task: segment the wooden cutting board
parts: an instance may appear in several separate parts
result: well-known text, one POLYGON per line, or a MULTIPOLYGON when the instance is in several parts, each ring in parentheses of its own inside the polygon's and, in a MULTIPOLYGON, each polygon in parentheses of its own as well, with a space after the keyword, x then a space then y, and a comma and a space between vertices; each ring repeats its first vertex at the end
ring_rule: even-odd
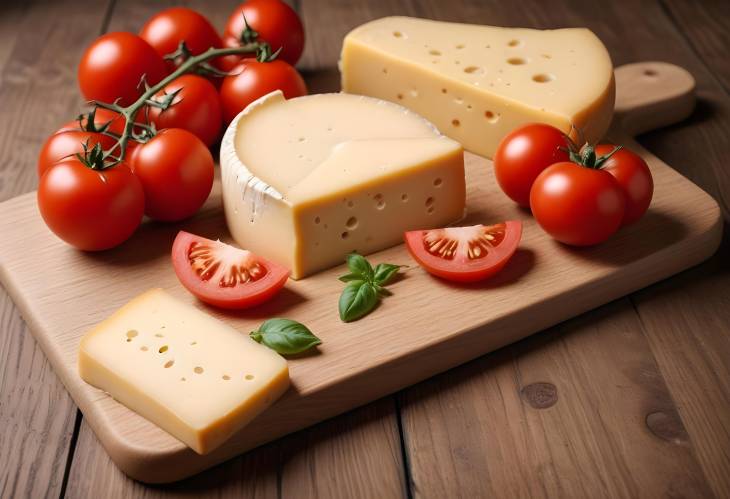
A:
POLYGON ((337 279, 344 266, 289 284, 278 298, 252 311, 222 312, 198 303, 179 285, 169 261, 170 246, 179 228, 208 237, 229 238, 222 216, 219 184, 203 210, 193 220, 177 225, 146 223, 131 240, 115 250, 94 254, 78 252, 62 243, 47 230, 37 211, 35 192, 2 203, 0 222, 0 277, 56 371, 114 461, 128 475, 144 482, 167 482, 184 478, 261 444, 366 403, 517 340, 694 265, 710 256, 720 243, 722 227, 719 206, 710 196, 635 143, 633 135, 681 120, 690 114, 694 105, 694 79, 683 69, 663 63, 641 63, 618 67, 616 113, 610 139, 641 153, 650 165, 655 181, 654 201, 647 215, 600 246, 586 249, 569 248, 553 241, 536 225, 529 213, 516 207, 495 185, 490 161, 467 153, 468 217, 464 224, 520 219, 525 223, 521 247, 501 274, 480 285, 458 286, 433 278, 415 266, 402 245, 370 256, 371 261, 413 265, 389 288, 394 292, 371 315, 348 325, 338 320, 337 301, 343 286, 337 279), (81 380, 77 373, 77 351, 81 335, 137 294, 158 286, 233 325, 245 334, 268 317, 283 316, 306 323, 324 342, 317 353, 290 360, 292 387, 280 401, 210 455, 199 456, 170 435, 81 380))

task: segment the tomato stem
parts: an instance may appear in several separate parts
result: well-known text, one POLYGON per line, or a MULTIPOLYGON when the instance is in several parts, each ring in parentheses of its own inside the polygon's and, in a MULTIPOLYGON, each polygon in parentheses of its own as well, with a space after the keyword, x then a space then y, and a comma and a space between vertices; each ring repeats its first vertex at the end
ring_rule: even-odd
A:
MULTIPOLYGON (((205 52, 196 56, 189 55, 177 68, 177 69, 153 86, 149 86, 143 78, 141 83, 145 85, 145 92, 133 103, 127 107, 120 106, 117 102, 109 103, 98 101, 92 101, 93 106, 103 108, 120 114, 125 120, 124 128, 115 145, 102 153, 103 166, 98 165, 99 157, 85 159, 84 163, 93 168, 99 170, 113 167, 123 161, 130 138, 134 139, 134 127, 140 127, 149 132, 155 132, 154 127, 146 124, 135 123, 134 118, 140 109, 146 106, 153 105, 159 107, 168 106, 172 103, 172 98, 166 103, 151 99, 166 86, 184 74, 192 72, 199 66, 205 64, 208 60, 219 57, 249 53, 270 50, 265 42, 252 41, 239 47, 211 48, 205 52), (118 150, 118 154, 112 154, 118 150)), ((178 52, 187 50, 182 41, 178 52)), ((185 54, 177 52, 169 55, 177 57, 185 54)), ((85 152, 84 156, 89 156, 85 152)))

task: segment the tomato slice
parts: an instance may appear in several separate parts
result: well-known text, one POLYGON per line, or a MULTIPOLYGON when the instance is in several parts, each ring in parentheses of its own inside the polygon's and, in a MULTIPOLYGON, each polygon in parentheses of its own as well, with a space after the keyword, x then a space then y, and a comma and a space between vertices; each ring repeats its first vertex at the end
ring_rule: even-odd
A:
POLYGON ((236 248, 230 245, 198 236, 181 230, 176 237, 172 249, 172 262, 177 276, 184 287, 202 301, 221 308, 232 309, 242 309, 252 307, 269 300, 279 292, 286 282, 290 274, 288 269, 258 256, 246 250, 236 248))
POLYGON ((520 221, 509 221, 488 226, 480 225, 464 227, 451 227, 428 230, 409 231, 405 233, 406 246, 413 257, 425 270, 432 274, 448 280, 459 282, 474 282, 488 278, 502 269, 517 249, 522 233, 522 225, 520 221))

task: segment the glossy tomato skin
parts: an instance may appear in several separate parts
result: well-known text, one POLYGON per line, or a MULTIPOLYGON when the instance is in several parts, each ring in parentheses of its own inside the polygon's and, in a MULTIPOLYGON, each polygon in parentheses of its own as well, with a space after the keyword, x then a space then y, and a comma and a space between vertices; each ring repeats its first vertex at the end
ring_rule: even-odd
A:
POLYGON ((510 198, 523 207, 529 207, 530 190, 534 181, 541 172, 552 164, 569 160, 568 150, 569 142, 564 133, 558 129, 546 124, 535 123, 526 125, 513 131, 503 138, 498 147, 493 158, 494 170, 497 181, 501 188, 510 198))
POLYGON ((535 219, 543 229, 555 239, 566 244, 577 246, 588 246, 603 242, 616 232, 621 225, 625 209, 624 195, 618 183, 610 173, 597 169, 592 169, 570 162, 562 162, 550 166, 539 175, 533 184, 530 197, 530 206, 535 219))
MULTIPOLYGON (((191 260, 191 248, 194 243, 212 248, 226 247, 222 252, 235 258, 244 252, 220 242, 207 239, 181 230, 173 243, 172 254, 172 260, 174 269, 178 278, 185 288, 203 302, 220 308, 231 309, 245 309, 258 305, 271 299, 283 288, 290 274, 289 270, 282 266, 267 260, 259 256, 251 254, 251 258, 259 265, 265 269, 265 275, 260 279, 234 285, 220 286, 220 274, 215 275, 210 278, 203 280, 193 267, 191 260)), ((221 261, 219 269, 224 270, 227 262, 221 261)))
POLYGON ((274 52, 281 47, 280 58, 293 65, 297 63, 303 51, 305 40, 303 25, 296 12, 287 4, 279 0, 248 0, 237 7, 232 13, 228 20, 225 30, 224 37, 230 37, 239 42, 244 26, 244 15, 249 25, 259 34, 259 39, 268 42, 274 52))
POLYGON ((161 56, 144 40, 135 34, 124 32, 111 32, 98 38, 85 50, 78 68, 78 79, 81 91, 86 99, 112 103, 119 97, 119 105, 127 106, 133 103, 141 94, 144 88, 139 84, 144 74, 148 85, 155 85, 167 75, 167 67, 161 56))
POLYGON ((261 97, 275 90, 281 90, 286 99, 302 96, 307 94, 306 84, 301 76, 293 66, 281 60, 276 60, 269 62, 259 62, 254 59, 247 59, 233 70, 235 74, 224 78, 220 91, 224 122, 229 124, 233 118, 252 102, 261 97))
POLYGON ((48 137, 40 152, 37 165, 37 171, 39 178, 52 166, 61 161, 68 159, 74 159, 75 154, 83 154, 85 143, 90 150, 98 143, 106 150, 112 148, 117 141, 113 138, 100 133, 83 131, 78 130, 71 130, 59 131, 48 137))
MULTIPOLYGON (((221 38, 209 20, 195 10, 183 7, 174 7, 163 10, 151 17, 142 28, 139 35, 151 45, 159 55, 163 57, 176 51, 181 41, 185 41, 186 45, 193 55, 199 55, 211 48, 222 48, 221 38)), ((175 66, 173 61, 167 61, 169 69, 173 70, 175 66)))
MULTIPOLYGON (((612 175, 624 191, 626 198, 626 208, 621 225, 628 225, 635 222, 642 217, 647 210, 652 200, 654 187, 651 172, 646 162, 637 154, 627 149, 623 148, 616 152, 603 164, 602 169, 612 175)), ((601 157, 614 151, 615 146, 607 144, 601 144, 596 147, 596 154, 601 157)))
POLYGON ((517 249, 522 235, 522 223, 518 221, 507 221, 493 226, 458 227, 443 229, 410 231, 405 233, 404 237, 408 251, 421 267, 431 274, 450 281, 464 283, 470 283, 484 280, 494 275, 504 268, 517 249), (498 244, 490 249, 483 258, 478 258, 470 260, 458 254, 450 259, 444 258, 426 250, 425 236, 436 231, 460 231, 473 230, 477 227, 481 227, 488 233, 499 234, 498 244))
POLYGON ((153 219, 167 222, 183 220, 195 214, 207 199, 212 187, 214 175, 214 163, 211 153, 204 143, 193 134, 183 129, 167 129, 161 131, 147 143, 141 144, 136 148, 131 163, 133 172, 139 179, 143 187, 145 196, 145 214, 153 219))
POLYGON ((222 114, 219 96, 215 87, 208 79, 192 74, 185 74, 171 82, 157 96, 157 100, 166 94, 170 94, 180 90, 170 106, 165 111, 153 106, 149 107, 149 117, 158 129, 171 128, 182 128, 194 134, 209 147, 218 139, 222 124, 222 114))
POLYGON ((141 223, 144 207, 144 195, 141 184, 124 163, 115 166, 102 171, 93 170, 77 160, 67 160, 54 165, 41 177, 37 194, 38 206, 45 223, 57 236, 69 244, 81 250, 94 251, 104 250, 117 246, 129 238, 141 223))

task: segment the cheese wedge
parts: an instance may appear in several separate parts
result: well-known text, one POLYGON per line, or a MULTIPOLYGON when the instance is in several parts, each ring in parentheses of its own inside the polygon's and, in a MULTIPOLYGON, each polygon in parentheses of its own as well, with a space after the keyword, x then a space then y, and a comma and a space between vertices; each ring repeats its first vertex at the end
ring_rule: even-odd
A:
POLYGON ((611 123, 615 89, 612 64, 606 48, 591 31, 581 28, 549 30, 518 29, 451 23, 404 17, 387 17, 367 23, 351 31, 344 40, 340 64, 343 91, 355 94, 367 95, 399 103, 426 117, 444 133, 462 144, 467 150, 491 158, 501 138, 517 127, 530 122, 541 122, 553 125, 579 139, 571 127, 579 128, 587 140, 594 142, 601 138, 611 123))
POLYGON ((281 92, 276 91, 254 102, 233 120, 223 139, 221 147, 221 169, 225 215, 231 234, 239 245, 290 268, 295 279, 344 262, 345 255, 355 251, 363 255, 401 243, 405 230, 443 226, 463 217, 465 202, 463 150, 458 143, 440 134, 431 123, 401 106, 373 98, 346 94, 320 94, 285 100, 281 92))
POLYGON ((156 424, 200 454, 208 453, 220 445, 280 397, 289 387, 287 361, 275 352, 251 339, 246 335, 193 307, 176 300, 160 289, 153 289, 137 297, 85 335, 81 341, 79 353, 79 374, 86 382, 107 392, 124 405, 156 424))

